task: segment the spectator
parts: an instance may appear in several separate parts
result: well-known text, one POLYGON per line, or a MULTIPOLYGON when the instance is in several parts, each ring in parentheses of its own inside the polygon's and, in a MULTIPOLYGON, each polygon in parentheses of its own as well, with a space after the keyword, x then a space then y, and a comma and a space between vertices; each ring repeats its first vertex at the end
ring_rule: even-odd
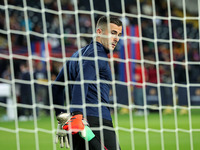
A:
MULTIPOLYGON (((49 105, 48 88, 45 84, 48 80, 47 79, 47 73, 46 69, 43 68, 44 64, 42 62, 38 62, 37 64, 36 62, 36 68, 34 72, 34 79, 38 81, 37 82, 35 85, 36 97, 37 104, 38 103, 45 105, 49 105)), ((47 110, 45 111, 48 116, 49 112, 49 111, 47 110)))
MULTIPOLYGON (((136 65, 135 63, 135 74, 134 79, 137 84, 135 85, 133 90, 134 92, 134 102, 136 106, 144 106, 143 88, 142 84, 146 81, 144 80, 147 80, 147 72, 145 68, 144 71, 144 75, 143 77, 141 64, 137 63, 136 65)), ((138 108, 135 113, 135 115, 142 116, 140 115, 144 115, 144 108, 138 108)))
MULTIPOLYGON (((20 103, 26 105, 31 105, 33 104, 32 99, 32 95, 30 82, 28 83, 21 83, 20 86, 20 103)), ((19 120, 22 121, 27 121, 29 119, 33 119, 33 113, 31 109, 30 108, 26 108, 27 106, 20 108, 19 111, 19 120)), ((21 74, 21 78, 22 80, 28 82, 26 81, 30 81, 30 75, 29 68, 27 63, 22 63, 20 66, 21 74)))
MULTIPOLYGON (((175 82, 186 86, 187 82, 186 81, 186 74, 185 65, 176 65, 175 68, 175 82)), ((188 105, 188 100, 187 87, 179 86, 178 87, 177 93, 178 95, 178 105, 180 106, 187 107, 188 105)), ((181 109, 179 113, 180 115, 184 115, 188 113, 187 109, 183 109, 185 108, 181 109)), ((184 63, 184 60, 183 61, 184 63)))
POLYGON ((11 80, 11 74, 10 65, 7 65, 6 70, 4 72, 3 70, 2 77, 3 78, 7 80, 11 80))
POLYGON ((170 69, 170 66, 160 66, 160 70, 161 69, 163 73, 161 75, 161 79, 162 83, 169 84, 166 86, 161 86, 161 92, 162 106, 168 106, 164 109, 163 114, 172 114, 173 112, 173 111, 170 107, 174 106, 173 105, 173 94, 172 90, 173 90, 171 86, 172 86, 172 81, 170 69))

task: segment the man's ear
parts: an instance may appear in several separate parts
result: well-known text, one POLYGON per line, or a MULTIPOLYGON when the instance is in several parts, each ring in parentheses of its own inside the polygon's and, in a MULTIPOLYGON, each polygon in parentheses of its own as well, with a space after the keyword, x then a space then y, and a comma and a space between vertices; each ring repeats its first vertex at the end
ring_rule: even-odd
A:
POLYGON ((102 31, 99 27, 96 32, 97 32, 98 35, 101 35, 102 33, 102 31))

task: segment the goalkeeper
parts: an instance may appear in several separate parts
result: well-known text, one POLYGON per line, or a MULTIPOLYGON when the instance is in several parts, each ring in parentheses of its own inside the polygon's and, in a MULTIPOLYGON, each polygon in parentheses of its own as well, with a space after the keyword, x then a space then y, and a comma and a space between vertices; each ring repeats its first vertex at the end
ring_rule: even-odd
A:
MULTIPOLYGON (((120 149, 113 126, 113 125, 109 108, 105 105, 109 103, 109 94, 110 84, 103 82, 101 82, 99 86, 101 98, 101 100, 98 99, 98 85, 94 82, 97 81, 97 74, 98 72, 98 77, 101 81, 111 81, 111 70, 108 61, 105 59, 95 59, 98 58, 108 58, 108 53, 114 50, 119 40, 119 38, 122 34, 122 22, 117 18, 111 16, 108 21, 107 17, 103 16, 97 21, 96 32, 96 39, 86 46, 74 53, 69 61, 67 61, 65 65, 57 76, 56 81, 62 82, 66 82, 68 86, 67 90, 63 85, 53 84, 52 88, 53 92, 53 98, 54 104, 59 105, 64 105, 64 91, 68 90, 67 93, 69 97, 70 101, 70 112, 72 116, 70 120, 62 124, 62 129, 72 132, 72 144, 73 150, 82 150, 86 149, 86 141, 88 141, 89 148, 90 150, 101 149, 116 150, 120 149), (82 121, 85 117, 90 127, 95 127, 95 130, 91 131, 82 121), (86 81, 81 87, 80 81, 86 81), (101 102, 100 110, 98 105, 99 101, 101 102), (86 108, 82 105, 86 103, 86 108), (102 129, 103 126, 107 128, 102 129), (74 83, 69 81, 75 81, 74 83), (82 132, 85 131, 86 133, 82 132)), ((66 111, 58 108, 55 108, 57 117, 58 115, 66 111)))

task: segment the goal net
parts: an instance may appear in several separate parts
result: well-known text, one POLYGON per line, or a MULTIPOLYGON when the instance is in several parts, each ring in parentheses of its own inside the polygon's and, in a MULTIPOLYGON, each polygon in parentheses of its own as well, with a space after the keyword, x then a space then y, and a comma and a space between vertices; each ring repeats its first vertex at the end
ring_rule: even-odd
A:
MULTIPOLYGON (((161 1, 157 0, 59 0, 1 0, 0 5, 0 142, 0 149, 15 149, 19 150, 28 149, 60 149, 59 145, 54 144, 57 125, 54 108, 60 108, 69 111, 70 105, 67 89, 68 84, 67 77, 64 83, 54 82, 59 72, 75 51, 85 46, 95 39, 96 34, 95 27, 97 19, 101 16, 114 16, 120 18, 123 23, 123 33, 115 50, 109 54, 109 59, 99 58, 95 56, 94 61, 102 60, 109 62, 112 74, 112 82, 102 81, 98 76, 98 65, 96 65, 97 81, 90 81, 97 84, 98 98, 101 99, 100 82, 111 85, 110 96, 110 102, 107 107, 111 110, 114 126, 122 150, 166 150, 170 149, 183 150, 197 150, 200 146, 200 116, 200 56, 199 35, 200 24, 199 20, 200 0, 184 0, 180 1, 170 0, 161 1), (65 106, 53 105, 52 84, 57 84, 65 87, 65 106)), ((76 84, 81 85, 84 91, 83 84, 89 82, 84 80, 76 84)), ((101 109, 102 102, 96 105, 101 109)), ((88 104, 83 104, 84 108, 88 104)))

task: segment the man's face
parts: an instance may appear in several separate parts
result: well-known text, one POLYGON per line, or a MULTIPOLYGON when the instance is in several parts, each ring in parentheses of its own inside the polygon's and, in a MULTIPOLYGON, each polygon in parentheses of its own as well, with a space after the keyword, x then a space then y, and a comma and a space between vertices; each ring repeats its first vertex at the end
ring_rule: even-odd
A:
POLYGON ((110 50, 114 50, 114 49, 116 46, 119 40, 119 38, 122 34, 122 26, 117 26, 116 24, 110 23, 110 27, 108 30, 106 26, 105 29, 101 30, 102 29, 97 29, 102 31, 99 31, 103 33, 100 33, 103 35, 101 36, 100 37, 100 42, 106 49, 110 50))

